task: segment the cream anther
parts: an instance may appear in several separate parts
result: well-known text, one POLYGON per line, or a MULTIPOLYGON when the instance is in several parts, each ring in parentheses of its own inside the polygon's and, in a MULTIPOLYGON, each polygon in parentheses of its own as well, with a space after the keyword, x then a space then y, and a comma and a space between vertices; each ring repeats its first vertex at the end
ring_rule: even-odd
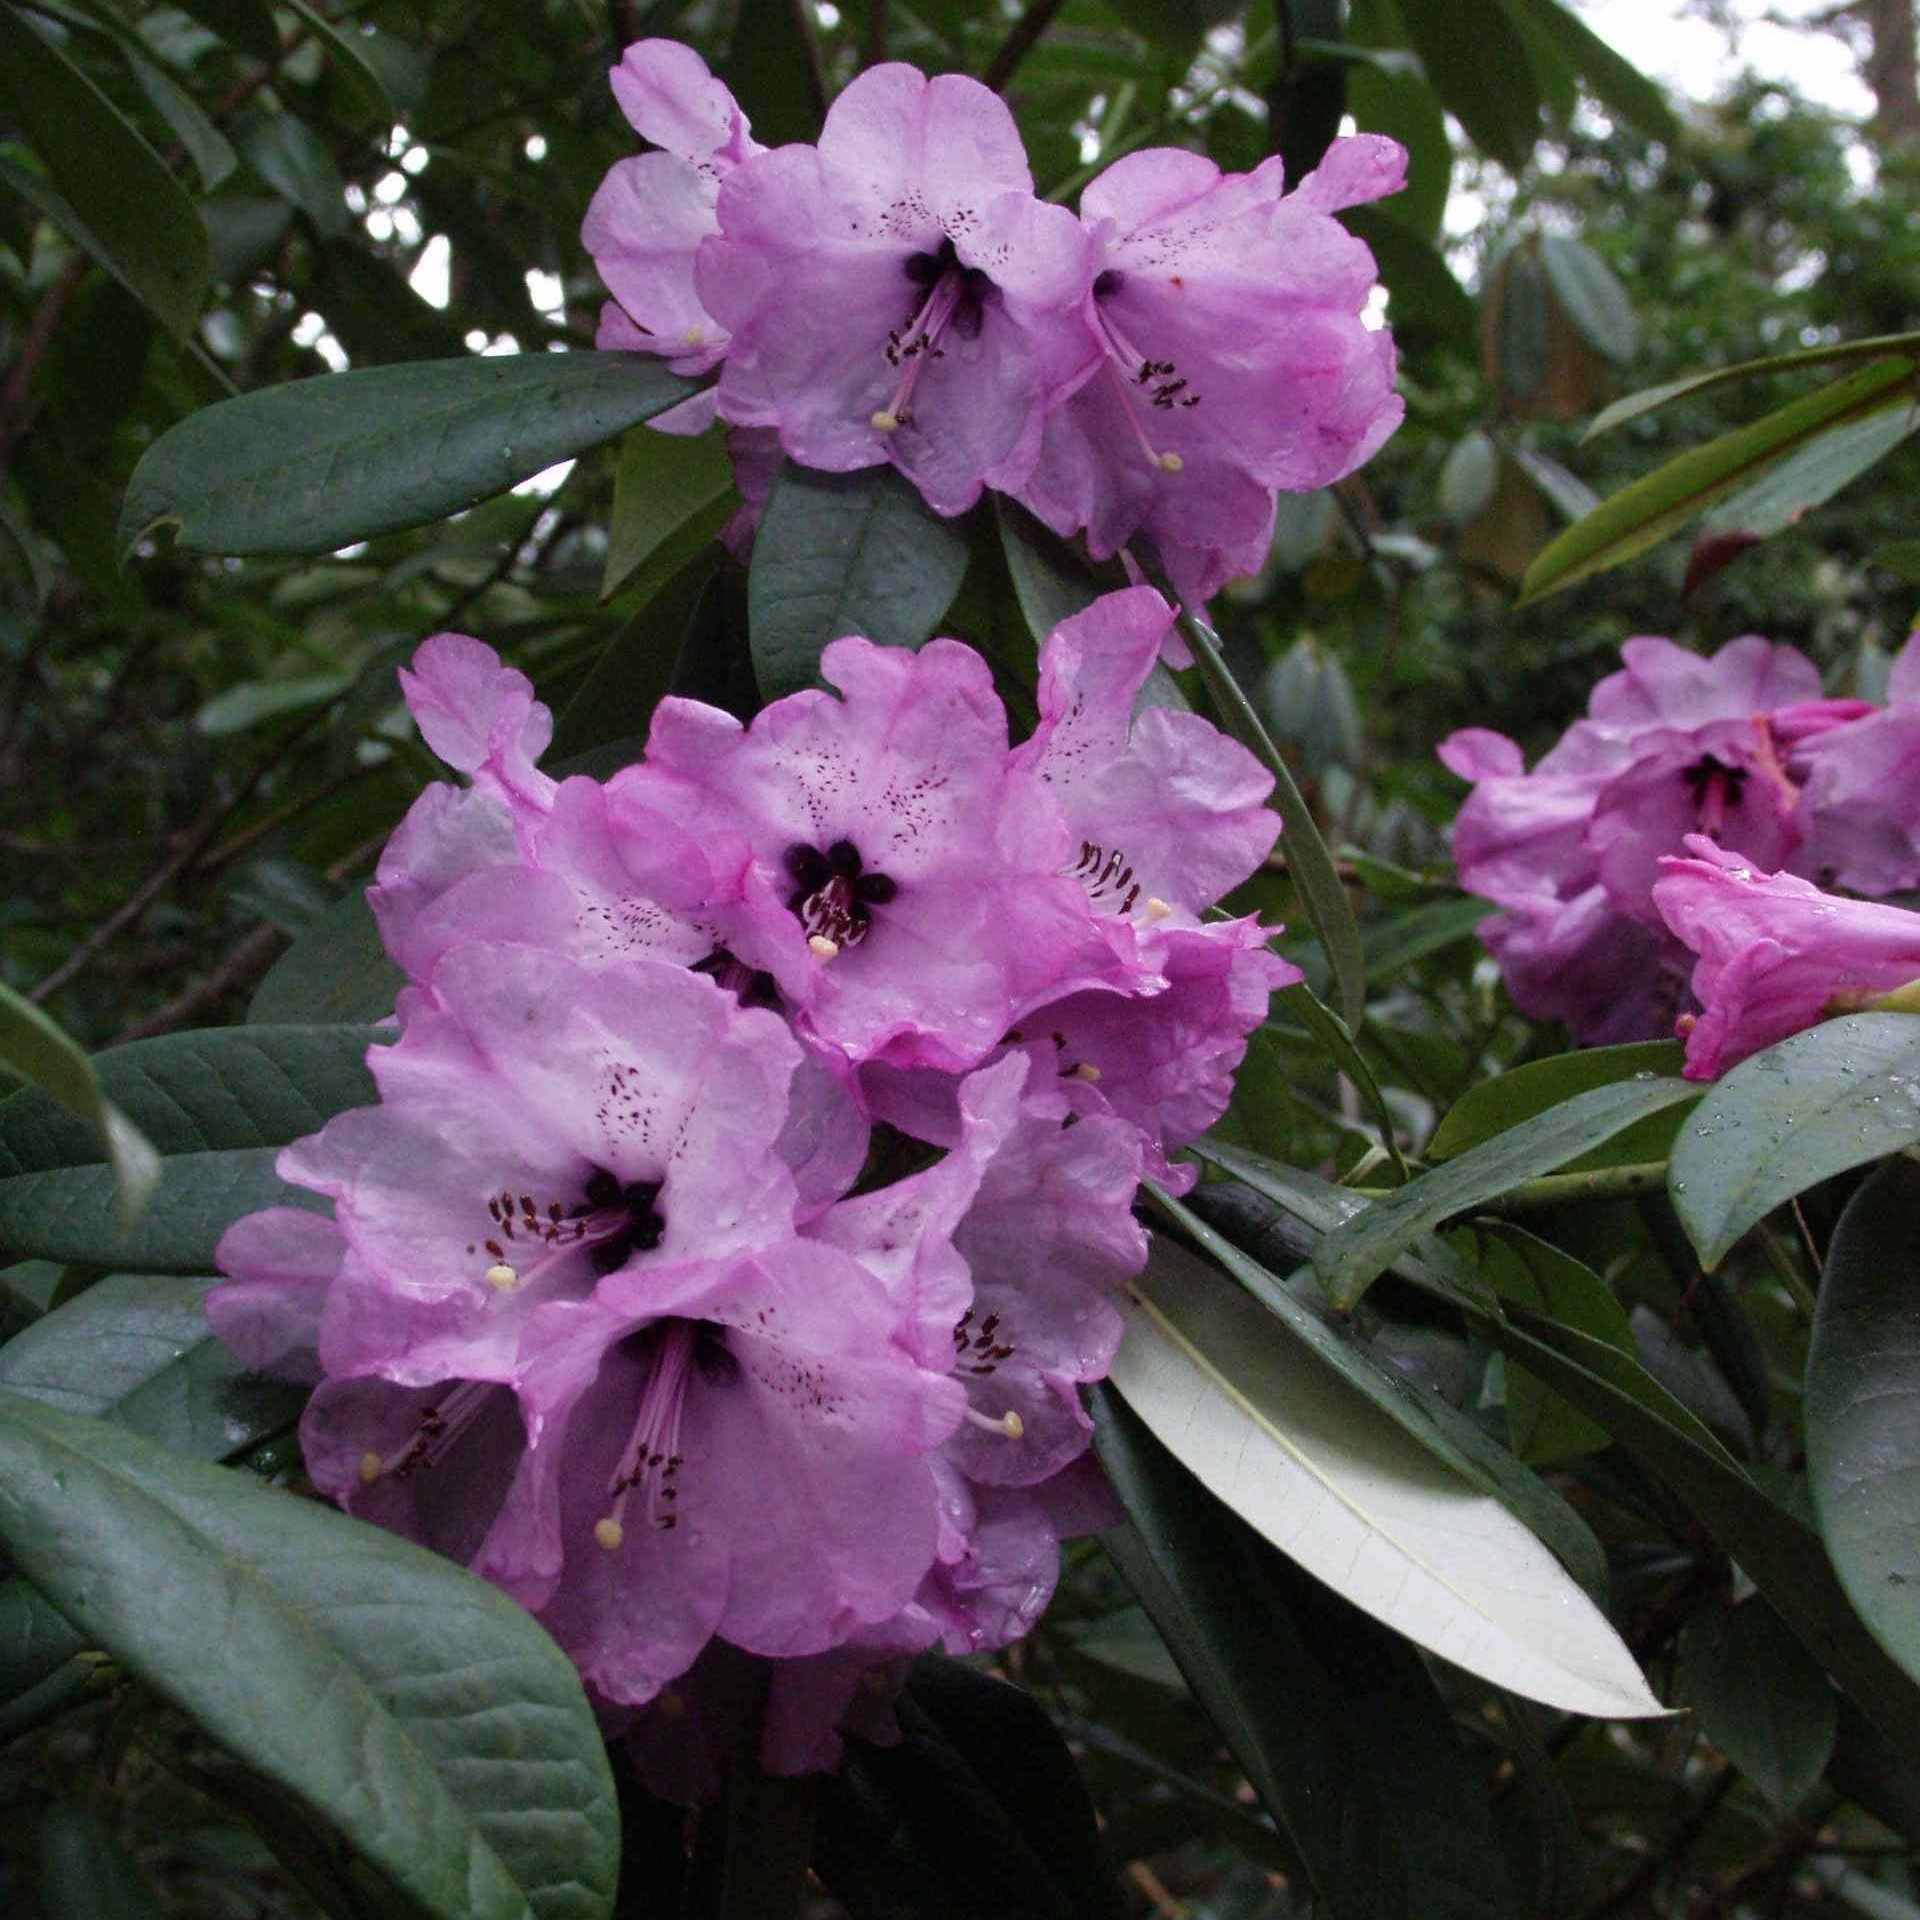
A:
POLYGON ((594 1537, 598 1546, 608 1552, 618 1551, 624 1541, 624 1529, 620 1521, 608 1516, 596 1521, 594 1528, 594 1537))
POLYGON ((836 957, 841 950, 839 944, 826 936, 817 934, 809 937, 807 944, 811 953, 817 958, 823 961, 829 961, 836 957))
POLYGON ((488 1286, 503 1292, 515 1287, 520 1279, 517 1270, 510 1264, 500 1262, 488 1267, 483 1276, 488 1286))
POLYGON ((1151 896, 1144 904, 1143 913, 1146 920, 1150 922, 1156 922, 1169 916, 1174 911, 1170 903, 1156 896, 1151 896))

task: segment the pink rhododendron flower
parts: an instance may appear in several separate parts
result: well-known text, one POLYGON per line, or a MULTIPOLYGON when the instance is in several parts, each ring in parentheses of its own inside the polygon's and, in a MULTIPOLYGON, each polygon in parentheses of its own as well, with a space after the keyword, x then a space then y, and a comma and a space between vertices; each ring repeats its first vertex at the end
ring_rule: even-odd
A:
POLYGON ((1920 981, 1920 915, 1892 905, 1838 898, 1793 875, 1761 872, 1703 837, 1689 836, 1686 858, 1665 857, 1654 890, 1656 905, 1675 936, 1697 957, 1692 983, 1703 1012, 1682 1022, 1687 1044, 1686 1077, 1710 1080, 1749 1055, 1832 1014, 1859 1010, 1877 997, 1920 981))
POLYGON ((1535 1018, 1563 1018, 1585 1042, 1645 1037, 1667 1027, 1684 1002, 1685 955, 1669 935, 1652 897, 1660 860, 1695 832, 1767 866, 1802 867, 1817 831, 1806 791, 1808 756, 1824 740, 1839 743, 1871 708, 1863 701, 1822 699, 1817 669, 1795 649, 1748 635, 1703 658, 1660 638, 1638 638, 1624 643, 1625 668, 1596 685, 1586 714, 1529 773, 1516 744, 1484 729, 1467 729, 1442 744, 1440 758, 1476 786, 1456 820, 1453 851, 1461 882, 1506 910, 1481 927, 1519 1009, 1535 1018))
POLYGON ((1070 212, 1038 201, 1012 115, 995 93, 963 75, 933 77, 896 62, 867 69, 831 105, 817 146, 789 145, 741 164, 721 183, 717 235, 701 244, 695 275, 701 301, 732 335, 716 394, 720 416, 737 425, 777 429, 784 451, 802 464, 839 472, 892 461, 910 476, 937 513, 961 513, 988 484, 1008 491, 1025 479, 1038 452, 1043 410, 1080 374, 1092 351, 1074 311, 1087 283, 1086 241, 1070 212))
POLYGON ((695 286, 694 261, 700 243, 718 230, 715 210, 721 182, 738 165, 765 151, 750 135, 748 119, 695 51, 671 40, 648 39, 629 46, 609 77, 617 100, 633 128, 658 149, 616 163, 589 204, 582 241, 613 296, 603 312, 597 345, 662 354, 677 373, 692 375, 710 370, 727 353, 727 332, 703 306, 695 286))
POLYGON ((1273 158, 1248 175, 1226 175, 1200 154, 1159 148, 1124 156, 1086 187, 1080 210, 1093 250, 1081 313, 1099 351, 1095 371, 1048 417, 1039 462, 1019 497, 1060 534, 1084 528, 1094 557, 1105 558, 1139 532, 1151 542, 1184 599, 1202 600, 1231 575, 1259 570, 1272 532, 1275 493, 1327 486, 1371 457, 1402 419, 1391 335, 1365 327, 1359 317, 1376 279, 1371 252, 1332 217, 1336 210, 1399 190, 1406 156, 1396 142, 1369 135, 1334 141, 1318 169, 1283 198, 1281 162, 1273 158))
POLYGON ((984 660, 960 643, 935 639, 915 654, 853 638, 833 642, 821 655, 821 674, 845 696, 807 690, 771 704, 745 729, 727 713, 678 698, 661 702, 634 790, 690 832, 739 831, 754 856, 738 901, 717 903, 710 915, 721 943, 747 967, 771 973, 801 1029, 833 1055, 963 1070, 986 1056, 1021 1010, 1058 989, 1118 975, 1120 963, 1100 935, 1072 869, 1067 830, 1040 780, 1009 763, 1005 716, 984 660))
POLYGON ((1920 629, 1916 629, 1891 667, 1885 707, 1809 741, 1801 751, 1806 768, 1810 840, 1805 867, 1822 884, 1874 895, 1920 887, 1920 629))

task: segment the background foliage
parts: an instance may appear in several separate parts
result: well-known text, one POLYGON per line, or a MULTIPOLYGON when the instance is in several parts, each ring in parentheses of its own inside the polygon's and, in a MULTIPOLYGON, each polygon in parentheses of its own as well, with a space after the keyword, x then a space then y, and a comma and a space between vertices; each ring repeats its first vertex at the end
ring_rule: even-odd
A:
MULTIPOLYGON (((326 0, 0 0, 0 820, 4 980, 107 1061, 56 1064, 79 1134, 0 1108, 0 1243, 36 1255, 0 1273, 1 1388, 0 1529, 19 1563, 0 1585, 0 1908, 25 1915, 607 1912, 617 1792, 627 1815, 622 1913, 755 1912, 755 1875, 807 1857, 806 1817, 777 1793, 743 1796, 682 1861, 680 1819, 614 1778, 545 1641, 456 1570, 207 1466, 288 1477, 290 1406, 233 1374, 198 1319, 212 1228, 271 1187, 272 1149, 365 1094, 359 1054, 392 989, 353 903, 384 837, 434 770, 398 708, 392 670, 429 631, 470 628, 531 673, 560 718, 554 758, 619 751, 667 685, 743 708, 807 675, 829 616, 897 638, 957 632, 1018 679, 1078 563, 1011 512, 940 527, 888 492, 782 486, 751 579, 715 542, 734 501, 718 450, 626 428, 670 392, 612 397, 585 358, 601 294, 577 234, 593 186, 631 143, 602 77, 626 40, 672 32, 706 51, 769 141, 811 137, 830 91, 882 54, 1004 84, 1044 190, 1069 198, 1101 163, 1146 143, 1306 168, 1346 116, 1409 144, 1409 191, 1352 222, 1377 249, 1409 421, 1359 477, 1284 505, 1270 565, 1215 606, 1226 655, 1295 768, 1357 911, 1373 997, 1350 1039, 1295 1001, 1260 1034, 1194 1209, 1160 1223, 1321 1324, 1306 1264, 1360 1305, 1327 1334, 1381 1405, 1401 1381, 1601 1593, 1675 1719, 1608 1726, 1532 1705, 1419 1653, 1307 1576, 1191 1482, 1117 1393, 1101 1396, 1101 1449, 1136 1525, 1081 1550, 1047 1624, 1003 1663, 1035 1703, 934 1662, 915 1677, 902 1749, 860 1752, 818 1807, 813 1866, 853 1913, 1414 1916, 1915 1913, 1920 1636, 1900 1588, 1916 1513, 1829 1513, 1822 1477, 1900 1338, 1915 1194, 1900 1124, 1813 1161, 1789 1190, 1708 1219, 1712 1177, 1648 1189, 1680 1123, 1630 1091, 1668 1052, 1590 1058, 1548 1085, 1500 1077, 1564 1045, 1507 1010, 1476 949, 1442 838, 1458 792, 1430 748, 1468 722, 1544 744, 1635 631, 1710 645, 1753 628, 1810 651, 1836 691, 1875 690, 1914 606, 1912 405, 1819 441, 1771 496, 1733 486, 1688 537, 1519 605, 1555 534, 1663 462, 1818 392, 1847 365, 1727 384, 1582 438, 1610 398, 1738 361, 1903 332, 1920 308, 1920 151, 1894 75, 1868 135, 1759 80, 1682 108, 1551 0, 844 0, 840 3, 326 0), (560 397, 475 418, 468 452, 433 469, 405 415, 357 457, 413 510, 330 530, 260 427, 134 468, 168 429, 214 402, 323 373, 485 355, 560 397), (836 514, 899 516, 895 573, 848 583, 810 626, 779 566, 836 514), (1524 1122, 1609 1082, 1631 1131, 1585 1135, 1603 1198, 1571 1204, 1524 1122), (119 1111, 153 1143, 161 1182, 130 1243, 102 1230, 116 1174, 86 1128, 119 1111), (487 1703, 434 1650, 456 1610, 514 1666, 525 1733, 489 1745, 487 1703), (318 1703, 366 1698, 378 1735, 355 1776, 318 1703), (1389 1141, 1456 1184, 1390 1205, 1389 1141), (333 1813, 373 1778, 408 1809, 404 1827, 333 1813), (113 1516, 88 1554, 71 1537, 88 1499, 113 1516), (271 1067, 284 1102, 231 1111, 271 1067), (411 1630, 370 1600, 417 1587, 411 1630), (206 1625, 245 1588, 235 1640, 206 1625)), ((1281 860, 1257 887, 1324 996, 1332 987, 1281 860)), ((1888 1044, 1887 1084, 1905 1072, 1901 1017, 1892 1033, 1815 1034, 1799 1086, 1826 1086, 1838 1050, 1888 1044)), ((1881 65, 1906 9, 1863 8, 1881 65)), ((1708 1099, 1751 1115, 1738 1073, 1708 1099)))

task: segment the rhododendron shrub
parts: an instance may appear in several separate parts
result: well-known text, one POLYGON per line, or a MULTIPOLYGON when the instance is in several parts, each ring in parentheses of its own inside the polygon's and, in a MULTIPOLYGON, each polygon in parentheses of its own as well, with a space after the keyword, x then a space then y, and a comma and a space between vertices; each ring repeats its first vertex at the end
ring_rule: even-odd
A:
POLYGON ((1114 1517, 1090 1464, 1082 1387, 1105 1376, 1122 1334, 1115 1294, 1147 1255, 1132 1207, 1143 1174, 1190 1186, 1195 1170, 1168 1161, 1223 1112, 1250 1033, 1297 970, 1268 951, 1271 928, 1210 913, 1272 848, 1271 776, 1198 715, 1135 705, 1173 616, 1157 592, 1135 587, 1093 603, 1042 648, 1037 729, 1015 744, 985 662, 953 640, 909 653, 846 637, 821 655, 826 689, 777 700, 747 723, 688 699, 661 702, 642 758, 603 781, 540 771, 552 723, 524 677, 466 635, 429 639, 400 681, 423 738, 464 781, 428 788, 390 842, 371 898, 389 954, 408 971, 393 1041, 368 1055, 380 1096, 280 1155, 281 1177, 330 1204, 326 1218, 286 1208, 241 1218, 222 1239, 212 1323, 249 1366, 318 1382, 301 1427, 314 1484, 345 1507, 463 1560, 538 1614, 609 1712, 689 1705, 679 1686, 712 1642, 785 1663, 833 1658, 834 1684, 786 1688, 762 1750, 776 1772, 831 1764, 838 1720, 865 1670, 934 1642, 963 1653, 1001 1647, 1030 1628, 1056 1580, 1061 1535, 1114 1517), (885 1134, 928 1163, 893 1179, 868 1173, 885 1134))

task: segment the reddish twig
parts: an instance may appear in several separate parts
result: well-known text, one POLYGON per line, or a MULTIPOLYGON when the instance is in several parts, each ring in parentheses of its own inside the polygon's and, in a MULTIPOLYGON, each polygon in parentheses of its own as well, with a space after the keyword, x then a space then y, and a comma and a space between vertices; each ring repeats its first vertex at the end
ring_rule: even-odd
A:
POLYGON ((1063 0, 1031 0, 982 75, 984 84, 996 90, 1003 89, 1059 11, 1063 0))

